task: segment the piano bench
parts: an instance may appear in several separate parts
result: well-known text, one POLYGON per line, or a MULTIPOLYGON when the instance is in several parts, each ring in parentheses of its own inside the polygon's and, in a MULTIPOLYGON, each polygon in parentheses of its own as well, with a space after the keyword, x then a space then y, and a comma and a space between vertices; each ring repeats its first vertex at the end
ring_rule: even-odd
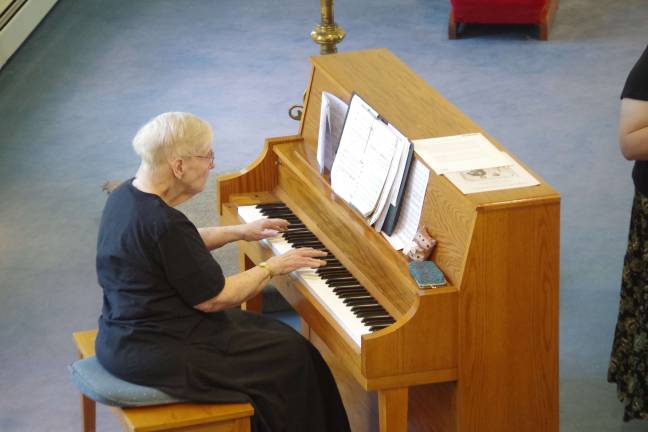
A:
POLYGON ((116 378, 102 368, 94 356, 94 344, 97 330, 74 332, 73 337, 81 358, 69 367, 75 383, 81 391, 82 432, 94 432, 96 428, 96 401, 111 407, 126 431, 135 432, 153 431, 186 432, 251 432, 250 417, 255 413, 252 405, 247 403, 227 404, 203 404, 182 402, 156 389, 135 385, 116 378))

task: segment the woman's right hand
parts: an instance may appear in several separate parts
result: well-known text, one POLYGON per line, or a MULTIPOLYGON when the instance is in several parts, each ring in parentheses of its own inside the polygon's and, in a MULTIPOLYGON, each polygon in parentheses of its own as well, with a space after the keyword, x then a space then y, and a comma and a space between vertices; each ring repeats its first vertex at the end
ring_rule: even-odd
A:
POLYGON ((318 259, 327 255, 326 252, 310 248, 298 248, 287 252, 282 255, 272 257, 266 261, 275 275, 283 275, 304 267, 321 267, 327 264, 325 260, 318 259))

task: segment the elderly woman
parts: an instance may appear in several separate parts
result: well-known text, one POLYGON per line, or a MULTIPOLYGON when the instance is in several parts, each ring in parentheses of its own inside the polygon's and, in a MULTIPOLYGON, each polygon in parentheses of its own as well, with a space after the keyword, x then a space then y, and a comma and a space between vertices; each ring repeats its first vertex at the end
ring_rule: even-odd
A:
POLYGON ((294 250, 241 273, 226 278, 209 251, 235 240, 261 240, 286 228, 287 222, 281 219, 260 220, 249 224, 198 229, 175 207, 203 190, 214 161, 211 128, 204 120, 188 113, 165 113, 154 118, 140 129, 133 141, 133 147, 142 160, 135 178, 125 182, 111 193, 103 213, 98 238, 96 265, 99 282, 103 289, 103 306, 96 343, 97 358, 109 372, 127 381, 157 388, 175 397, 204 402, 251 402, 255 408, 252 428, 257 431, 348 431, 349 425, 336 385, 327 366, 316 349, 292 328, 261 315, 241 311, 237 306, 260 292, 271 276, 285 274, 302 267, 323 265, 322 252, 311 249, 294 250))

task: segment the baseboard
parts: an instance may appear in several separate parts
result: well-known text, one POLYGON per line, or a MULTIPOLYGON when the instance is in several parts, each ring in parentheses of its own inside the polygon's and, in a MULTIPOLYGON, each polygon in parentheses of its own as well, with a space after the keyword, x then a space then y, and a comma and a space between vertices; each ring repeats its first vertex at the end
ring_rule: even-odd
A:
POLYGON ((0 70, 7 61, 27 38, 56 3, 58 0, 28 0, 15 14, 7 24, 0 31, 0 70))

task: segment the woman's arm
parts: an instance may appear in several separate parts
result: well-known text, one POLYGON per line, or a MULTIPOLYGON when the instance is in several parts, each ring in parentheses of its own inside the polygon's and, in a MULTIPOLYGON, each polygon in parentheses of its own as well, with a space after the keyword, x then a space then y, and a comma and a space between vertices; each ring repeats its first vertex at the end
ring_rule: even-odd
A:
POLYGON ((625 98, 621 100, 621 104, 619 126, 619 143, 621 151, 624 157, 629 160, 648 160, 648 101, 625 98))
POLYGON ((289 223, 283 219, 261 219, 256 221, 245 224, 214 227, 199 228, 198 231, 204 243, 209 250, 213 250, 231 242, 241 240, 252 241, 256 241, 275 236, 280 232, 285 230, 289 223))
POLYGON ((193 307, 202 312, 215 312, 237 306, 258 294, 272 276, 285 274, 303 267, 319 267, 325 265, 325 261, 317 258, 327 256, 325 252, 309 248, 302 248, 292 250, 282 255, 270 258, 266 263, 266 267, 256 266, 248 270, 226 278, 224 287, 220 293, 211 299, 210 299, 193 307))

